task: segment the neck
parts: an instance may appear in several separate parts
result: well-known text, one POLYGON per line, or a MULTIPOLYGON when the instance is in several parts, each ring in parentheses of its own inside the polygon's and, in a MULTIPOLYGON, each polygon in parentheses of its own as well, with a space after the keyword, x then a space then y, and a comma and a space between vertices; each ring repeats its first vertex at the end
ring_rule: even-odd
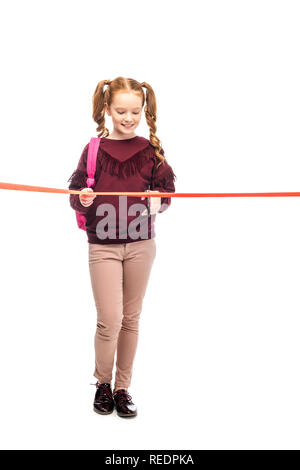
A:
POLYGON ((132 134, 124 135, 123 133, 119 133, 115 131, 114 131, 110 134, 109 134, 108 138, 112 139, 121 140, 129 139, 137 136, 134 133, 132 134))

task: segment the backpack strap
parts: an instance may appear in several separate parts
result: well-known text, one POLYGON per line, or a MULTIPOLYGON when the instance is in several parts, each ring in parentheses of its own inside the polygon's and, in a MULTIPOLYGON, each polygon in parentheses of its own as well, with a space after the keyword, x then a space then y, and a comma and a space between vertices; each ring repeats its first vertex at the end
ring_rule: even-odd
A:
POLYGON ((89 144, 87 159, 87 172, 88 176, 87 181, 87 187, 90 187, 94 185, 95 181, 94 176, 95 176, 96 166, 97 156, 101 138, 98 138, 92 137, 89 144))

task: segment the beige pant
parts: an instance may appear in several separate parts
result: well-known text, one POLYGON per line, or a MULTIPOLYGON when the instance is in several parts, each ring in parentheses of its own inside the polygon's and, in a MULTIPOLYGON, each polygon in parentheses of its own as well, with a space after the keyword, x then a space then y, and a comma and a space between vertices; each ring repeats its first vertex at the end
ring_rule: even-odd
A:
POLYGON ((117 349, 115 388, 128 388, 131 381, 133 363, 137 347, 139 324, 139 319, 142 309, 143 300, 150 275, 152 265, 156 255, 156 243, 154 238, 142 240, 129 243, 111 244, 89 244, 89 267, 92 287, 97 313, 97 326, 95 336, 95 366, 94 375, 100 383, 111 383, 115 354, 117 349))

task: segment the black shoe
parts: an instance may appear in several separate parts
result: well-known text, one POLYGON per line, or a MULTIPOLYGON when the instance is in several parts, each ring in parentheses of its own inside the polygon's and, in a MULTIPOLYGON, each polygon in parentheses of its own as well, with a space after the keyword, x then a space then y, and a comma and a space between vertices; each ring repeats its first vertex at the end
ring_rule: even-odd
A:
POLYGON ((136 416, 137 414, 137 409, 136 405, 132 402, 132 398, 129 394, 125 389, 120 389, 113 393, 114 404, 115 403, 118 416, 123 417, 129 417, 136 416))
POLYGON ((114 401, 113 399, 111 387, 109 383, 105 383, 99 384, 97 381, 96 386, 97 388, 94 401, 94 410, 96 413, 103 414, 110 414, 113 412, 114 408, 114 401))

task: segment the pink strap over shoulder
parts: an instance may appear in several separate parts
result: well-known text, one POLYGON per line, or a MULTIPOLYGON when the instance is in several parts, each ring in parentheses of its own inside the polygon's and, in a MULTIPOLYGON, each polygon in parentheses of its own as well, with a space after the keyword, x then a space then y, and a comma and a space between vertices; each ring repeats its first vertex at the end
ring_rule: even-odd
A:
MULTIPOLYGON (((87 173, 88 177, 86 183, 88 188, 94 185, 95 179, 94 177, 96 168, 97 156, 101 138, 92 137, 89 144, 87 159, 87 173)), ((86 232, 86 217, 82 214, 76 210, 76 216, 78 227, 86 232)))
POLYGON ((87 172, 88 176, 87 181, 87 187, 92 187, 90 186, 94 185, 95 179, 94 179, 96 167, 97 156, 101 138, 98 138, 92 137, 89 144, 87 160, 87 172))

